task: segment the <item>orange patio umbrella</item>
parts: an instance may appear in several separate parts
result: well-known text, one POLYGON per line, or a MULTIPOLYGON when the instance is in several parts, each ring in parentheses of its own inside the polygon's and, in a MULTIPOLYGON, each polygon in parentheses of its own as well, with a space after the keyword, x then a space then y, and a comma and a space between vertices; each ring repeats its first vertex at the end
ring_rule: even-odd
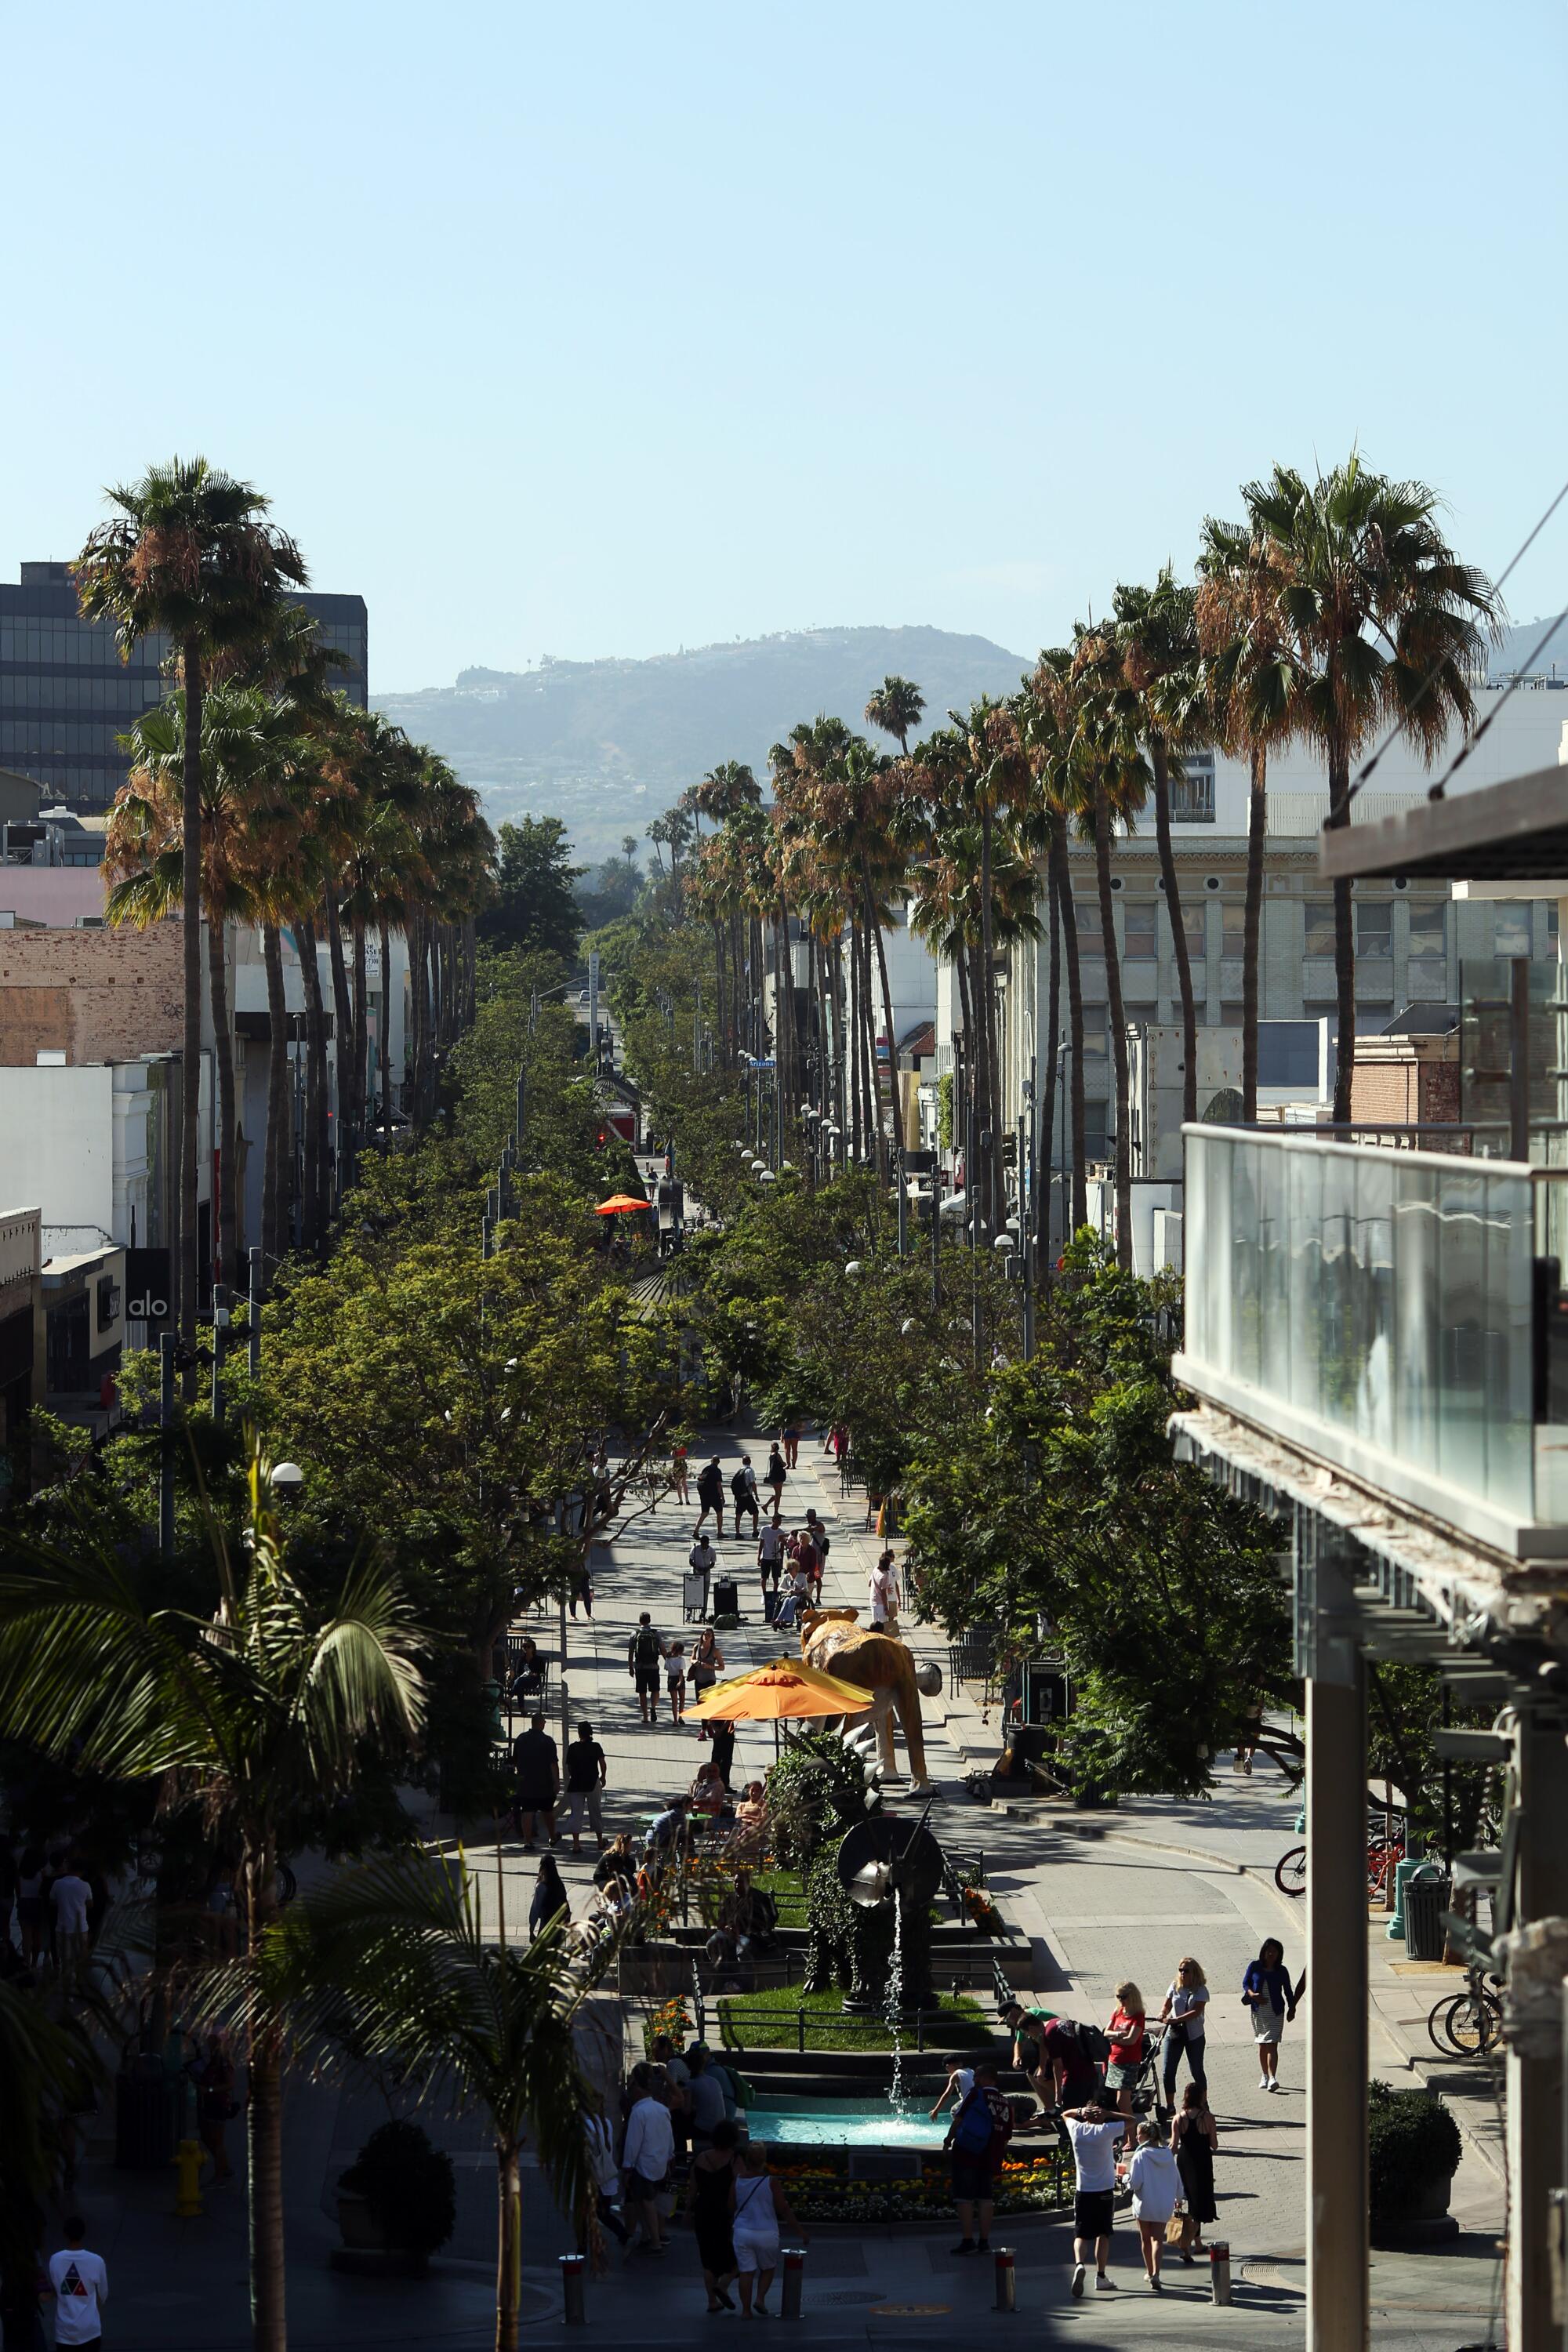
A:
POLYGON ((640 1212, 648 1209, 650 1204, 646 1199, 637 1198, 625 1193, 617 1193, 598 1206, 595 1213, 602 1216, 640 1212))
POLYGON ((867 1712, 874 1704, 870 1694, 804 1662, 785 1658, 714 1685, 700 1701, 685 1710, 689 1718, 696 1720, 773 1720, 867 1712))

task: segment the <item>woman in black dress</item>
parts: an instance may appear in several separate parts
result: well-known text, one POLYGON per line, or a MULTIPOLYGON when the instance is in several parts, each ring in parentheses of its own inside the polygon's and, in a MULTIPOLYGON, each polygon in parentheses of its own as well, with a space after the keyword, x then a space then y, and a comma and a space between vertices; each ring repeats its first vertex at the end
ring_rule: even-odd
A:
POLYGON ((1182 2248, 1183 2262, 1193 2263, 1196 2252, 1202 2251, 1202 2227, 1217 2220, 1215 2189, 1214 2158, 1218 2143, 1217 2127, 1203 2090, 1190 2081, 1184 2089, 1182 2107, 1173 2120, 1171 2147, 1177 2158, 1186 2210, 1196 2226, 1192 2243, 1182 2248))
POLYGON ((530 1910, 530 1941, 533 1940, 543 1927, 559 1914, 563 1914, 567 1925, 571 1918, 567 1891, 553 1855, 547 1851, 541 1858, 530 1910))
POLYGON ((710 2314, 735 2307, 727 2291, 738 2269, 731 2236, 731 2200, 739 2132, 735 2123, 726 2118, 713 2124, 709 2146, 693 2158, 690 2168, 691 2211, 693 2229, 709 2298, 707 2308, 710 2314))

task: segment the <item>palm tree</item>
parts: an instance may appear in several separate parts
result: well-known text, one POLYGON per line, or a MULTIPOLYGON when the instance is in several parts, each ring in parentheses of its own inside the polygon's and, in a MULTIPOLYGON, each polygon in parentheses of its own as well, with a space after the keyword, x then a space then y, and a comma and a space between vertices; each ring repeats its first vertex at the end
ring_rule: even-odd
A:
MULTIPOLYGON (((1243 488, 1250 533, 1265 541, 1279 582, 1274 594, 1300 676, 1300 711, 1302 729, 1323 754, 1329 779, 1329 828, 1349 824, 1351 763, 1379 730, 1392 722, 1430 764, 1457 720, 1468 725, 1475 712, 1470 677, 1479 653, 1502 624, 1501 601, 1487 575, 1460 562, 1437 528, 1436 495, 1420 482, 1394 480, 1364 467, 1355 455, 1310 482, 1294 469, 1276 467, 1269 478, 1243 488)), ((1350 883, 1333 884, 1338 1038, 1333 1118, 1341 1125, 1350 1120, 1355 1034, 1354 962, 1350 883)))
POLYGON ((268 502, 252 488, 210 467, 205 458, 177 459, 106 494, 118 511, 90 534, 74 569, 83 616, 113 621, 122 654, 149 635, 169 638, 186 697, 182 807, 184 990, 178 1289, 180 1333, 194 1362, 198 1285, 197 1218, 201 1028, 201 830, 203 709, 206 665, 263 638, 276 617, 286 583, 306 584, 307 572, 294 541, 265 521, 268 502))
POLYGON ((863 715, 868 725, 893 737, 899 743, 900 755, 908 757, 910 731, 917 726, 925 708, 925 699, 916 685, 898 675, 889 675, 869 697, 863 715))
MULTIPOLYGON (((269 1504, 269 1465, 254 1453, 249 1469, 250 1528, 237 1563, 215 1522, 211 1540, 219 1598, 210 1617, 146 1604, 137 1570, 99 1529, 85 1526, 68 1548, 11 1541, 0 1578, 0 1715, 11 1738, 112 1780, 162 1781, 165 1805, 199 1805, 207 1834, 237 1851, 237 1894, 247 1943, 254 1950, 275 1917, 277 1866, 293 1814, 348 1790, 367 1741, 412 1742, 423 1723, 426 1690, 419 1658, 426 1645, 395 1581, 374 1564, 356 1560, 331 1594, 309 1594, 288 1571, 269 1504)), ((280 2042, 254 2010, 244 2019, 251 2095, 247 2113, 253 2339, 258 2352, 282 2352, 286 2343, 281 2164, 280 2042)))
POLYGON ((1249 529, 1208 518, 1204 526, 1194 615, 1206 674, 1205 698, 1222 750, 1248 760, 1249 782, 1243 955, 1243 1123, 1251 1124, 1257 1118, 1259 1001, 1258 972, 1267 823, 1267 772, 1269 750, 1299 730, 1301 680, 1276 594, 1282 577, 1267 539, 1249 529))
MULTIPOLYGON (((1052 909, 1052 1000, 1059 1001, 1055 944, 1059 930, 1061 961, 1067 974, 1068 1009, 1068 1070, 1069 1146, 1069 1190, 1065 1223, 1074 1233, 1087 1222, 1087 1158, 1085 1147, 1084 1023, 1079 945, 1071 885, 1067 813, 1075 806, 1078 788, 1074 740, 1070 721, 1070 655, 1044 653, 1019 704, 1019 730, 1035 784, 1035 794, 1024 820, 1024 836, 1037 851, 1044 847, 1052 909)), ((1049 1049, 1054 1084, 1058 1042, 1054 1034, 1049 1049)))
POLYGON ((371 2062, 384 2061, 424 2089, 455 2083, 465 2102, 482 2109, 489 2125, 498 2176, 497 2352, 516 2352, 522 2253, 520 2155, 526 2137, 550 2185, 569 2210, 581 2210, 590 2197, 583 2121, 599 2104, 580 2057, 574 2032, 591 1979, 574 1963, 557 1918, 530 1945, 509 1940, 502 1914, 499 1942, 486 1938, 475 1884, 465 1867, 418 1850, 374 1861, 306 1895, 269 1934, 259 1973, 272 2003, 275 2029, 305 2036, 328 2062, 342 2061, 346 2049, 371 2062))
POLYGON ((622 835, 622 850, 626 861, 629 878, 632 872, 633 863, 637 846, 637 835, 628 833, 622 835))
POLYGON ((1109 635, 1110 667, 1134 702, 1131 715, 1147 746, 1152 778, 1158 855, 1173 939, 1184 1034, 1184 1120, 1194 1123, 1197 1117, 1196 1014, 1190 961, 1171 835, 1170 785, 1173 760, 1179 769, 1183 751, 1206 749, 1214 731, 1202 698, 1204 679, 1196 632, 1194 588, 1177 584, 1168 563, 1161 569, 1153 587, 1119 585, 1115 590, 1109 635))
MULTIPOLYGON (((281 792, 284 776, 300 749, 293 708, 257 688, 221 683, 210 687, 205 698, 202 775, 202 903, 206 929, 209 987, 217 1078, 218 1183, 216 1268, 225 1285, 237 1282, 240 1175, 232 1017, 227 991, 226 935, 230 921, 255 918, 261 906, 254 845, 281 792)), ((116 881, 106 907, 110 921, 143 928, 180 910, 183 905, 184 863, 182 832, 187 698, 182 690, 137 719, 128 738, 132 771, 112 805, 105 841, 104 871, 116 881)))

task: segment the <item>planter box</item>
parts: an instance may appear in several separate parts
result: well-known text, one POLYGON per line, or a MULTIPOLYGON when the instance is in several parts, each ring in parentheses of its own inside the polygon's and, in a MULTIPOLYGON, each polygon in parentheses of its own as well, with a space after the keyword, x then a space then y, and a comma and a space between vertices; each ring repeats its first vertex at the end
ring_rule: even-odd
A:
POLYGON ((361 2275, 426 2277, 429 2259, 426 2254, 389 2248, 363 2195, 341 2189, 337 2193, 337 2215, 343 2245, 331 2251, 331 2266, 335 2270, 361 2275))

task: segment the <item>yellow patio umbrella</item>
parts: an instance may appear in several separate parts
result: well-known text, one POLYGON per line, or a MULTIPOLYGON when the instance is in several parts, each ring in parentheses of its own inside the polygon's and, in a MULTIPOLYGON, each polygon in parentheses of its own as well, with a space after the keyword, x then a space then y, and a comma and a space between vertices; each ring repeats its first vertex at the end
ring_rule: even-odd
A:
POLYGON ((802 1661, 784 1658, 714 1685, 700 1701, 685 1710, 689 1720, 773 1720, 867 1712, 874 1703, 871 1695, 802 1661))

